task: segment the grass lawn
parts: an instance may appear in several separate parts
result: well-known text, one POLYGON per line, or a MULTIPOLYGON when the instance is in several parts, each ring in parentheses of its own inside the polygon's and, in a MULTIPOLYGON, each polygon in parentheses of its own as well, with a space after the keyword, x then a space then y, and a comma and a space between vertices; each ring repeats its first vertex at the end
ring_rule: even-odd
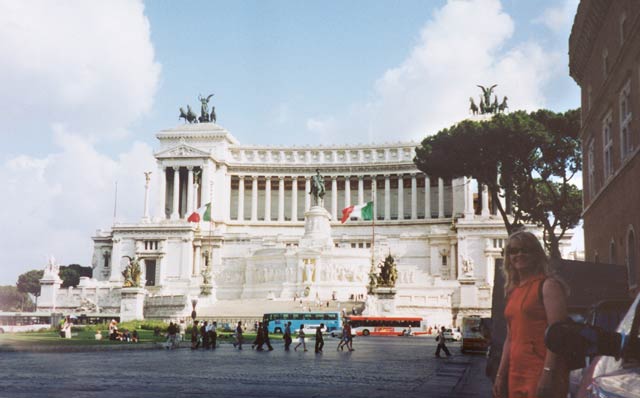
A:
MULTIPOLYGON (((58 331, 50 331, 11 333, 0 334, 0 346, 16 346, 20 347, 31 346, 82 346, 105 345, 112 345, 133 344, 131 343, 116 341, 109 341, 106 330, 102 340, 95 340, 95 332, 92 330, 76 330, 74 329, 72 333, 72 339, 61 338, 58 331)), ((152 330, 138 329, 139 341, 143 343, 162 342, 166 341, 164 333, 155 337, 152 330)), ((232 342, 233 338, 230 333, 218 332, 218 343, 232 342)), ((255 334, 244 334, 244 342, 249 344, 255 340, 255 334)), ((190 336, 188 333, 185 337, 186 342, 190 342, 190 336)))

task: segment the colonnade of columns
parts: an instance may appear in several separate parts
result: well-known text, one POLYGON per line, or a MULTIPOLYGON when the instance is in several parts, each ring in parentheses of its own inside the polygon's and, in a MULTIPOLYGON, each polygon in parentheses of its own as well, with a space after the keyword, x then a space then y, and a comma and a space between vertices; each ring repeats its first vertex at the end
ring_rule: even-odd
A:
MULTIPOLYGON (((451 215, 451 205, 445 201, 445 192, 452 187, 438 178, 437 198, 431 198, 430 178, 422 173, 397 174, 344 176, 330 175, 324 177, 327 190, 324 199, 324 204, 334 220, 340 219, 343 207, 360 204, 373 200, 376 217, 382 220, 431 218, 435 216, 442 218, 451 215), (384 191, 381 196, 377 191, 377 182, 384 179, 384 191), (396 211, 392 212, 392 192, 396 203, 396 211), (432 199, 437 207, 437 213, 432 214, 432 199), (357 192, 352 192, 352 186, 357 180, 357 192), (411 191, 405 194, 405 188, 411 191), (405 195, 409 197, 405 202, 405 195), (424 207, 419 209, 419 204, 424 207)), ((234 188, 229 190, 233 208, 230 213, 231 220, 254 221, 295 221, 303 219, 301 212, 309 209, 311 202, 310 188, 311 184, 311 176, 281 176, 236 175, 232 177, 234 188), (299 182, 304 178, 304 207, 298 206, 299 192, 299 182), (245 198, 251 200, 251 205, 245 209, 245 198), (271 192, 276 189, 273 183, 277 184, 277 194, 271 192), (277 200, 277 204, 272 204, 272 200, 277 200), (245 191, 251 189, 250 195, 245 191), (250 209, 250 214, 245 213, 250 209), (259 215, 259 209, 263 210, 259 215)))

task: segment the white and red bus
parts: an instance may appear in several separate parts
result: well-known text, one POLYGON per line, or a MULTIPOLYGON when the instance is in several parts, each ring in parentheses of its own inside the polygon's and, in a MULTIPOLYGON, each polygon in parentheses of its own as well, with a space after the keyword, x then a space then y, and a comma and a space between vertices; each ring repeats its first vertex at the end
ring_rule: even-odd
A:
POLYGON ((392 317, 370 316, 350 316, 347 318, 351 325, 352 334, 360 336, 402 336, 426 334, 421 325, 422 321, 422 317, 392 317))

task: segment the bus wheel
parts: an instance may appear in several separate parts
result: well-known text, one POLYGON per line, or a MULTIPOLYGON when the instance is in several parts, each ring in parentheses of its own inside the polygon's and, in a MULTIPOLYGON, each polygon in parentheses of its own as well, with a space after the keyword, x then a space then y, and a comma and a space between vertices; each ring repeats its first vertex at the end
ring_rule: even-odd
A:
POLYGON ((363 336, 369 336, 370 333, 368 329, 364 329, 366 330, 363 330, 363 336))
POLYGON ((277 334, 281 334, 282 332, 281 328, 277 327, 278 328, 275 328, 274 332, 277 334))

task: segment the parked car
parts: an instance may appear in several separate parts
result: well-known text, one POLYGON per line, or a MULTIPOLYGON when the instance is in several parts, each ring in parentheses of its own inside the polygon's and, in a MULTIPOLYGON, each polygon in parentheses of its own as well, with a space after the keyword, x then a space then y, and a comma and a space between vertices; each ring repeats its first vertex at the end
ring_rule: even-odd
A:
POLYGON ((585 371, 580 385, 575 396, 582 398, 621 398, 640 397, 640 294, 638 294, 615 332, 610 332, 595 326, 575 323, 570 321, 557 322, 549 327, 545 336, 545 343, 550 350, 562 356, 595 356, 585 371))
MULTIPOLYGON (((584 320, 584 324, 597 327, 609 332, 615 332, 615 331, 631 305, 632 300, 623 300, 618 299, 614 300, 603 300, 593 305, 584 320)), ((594 358, 587 357, 585 360, 585 367, 570 371, 569 388, 569 394, 571 398, 576 398, 581 381, 591 362, 594 358)))
POLYGON ((446 329, 444 333, 444 336, 445 340, 452 341, 460 341, 462 338, 462 333, 454 329, 446 329))

